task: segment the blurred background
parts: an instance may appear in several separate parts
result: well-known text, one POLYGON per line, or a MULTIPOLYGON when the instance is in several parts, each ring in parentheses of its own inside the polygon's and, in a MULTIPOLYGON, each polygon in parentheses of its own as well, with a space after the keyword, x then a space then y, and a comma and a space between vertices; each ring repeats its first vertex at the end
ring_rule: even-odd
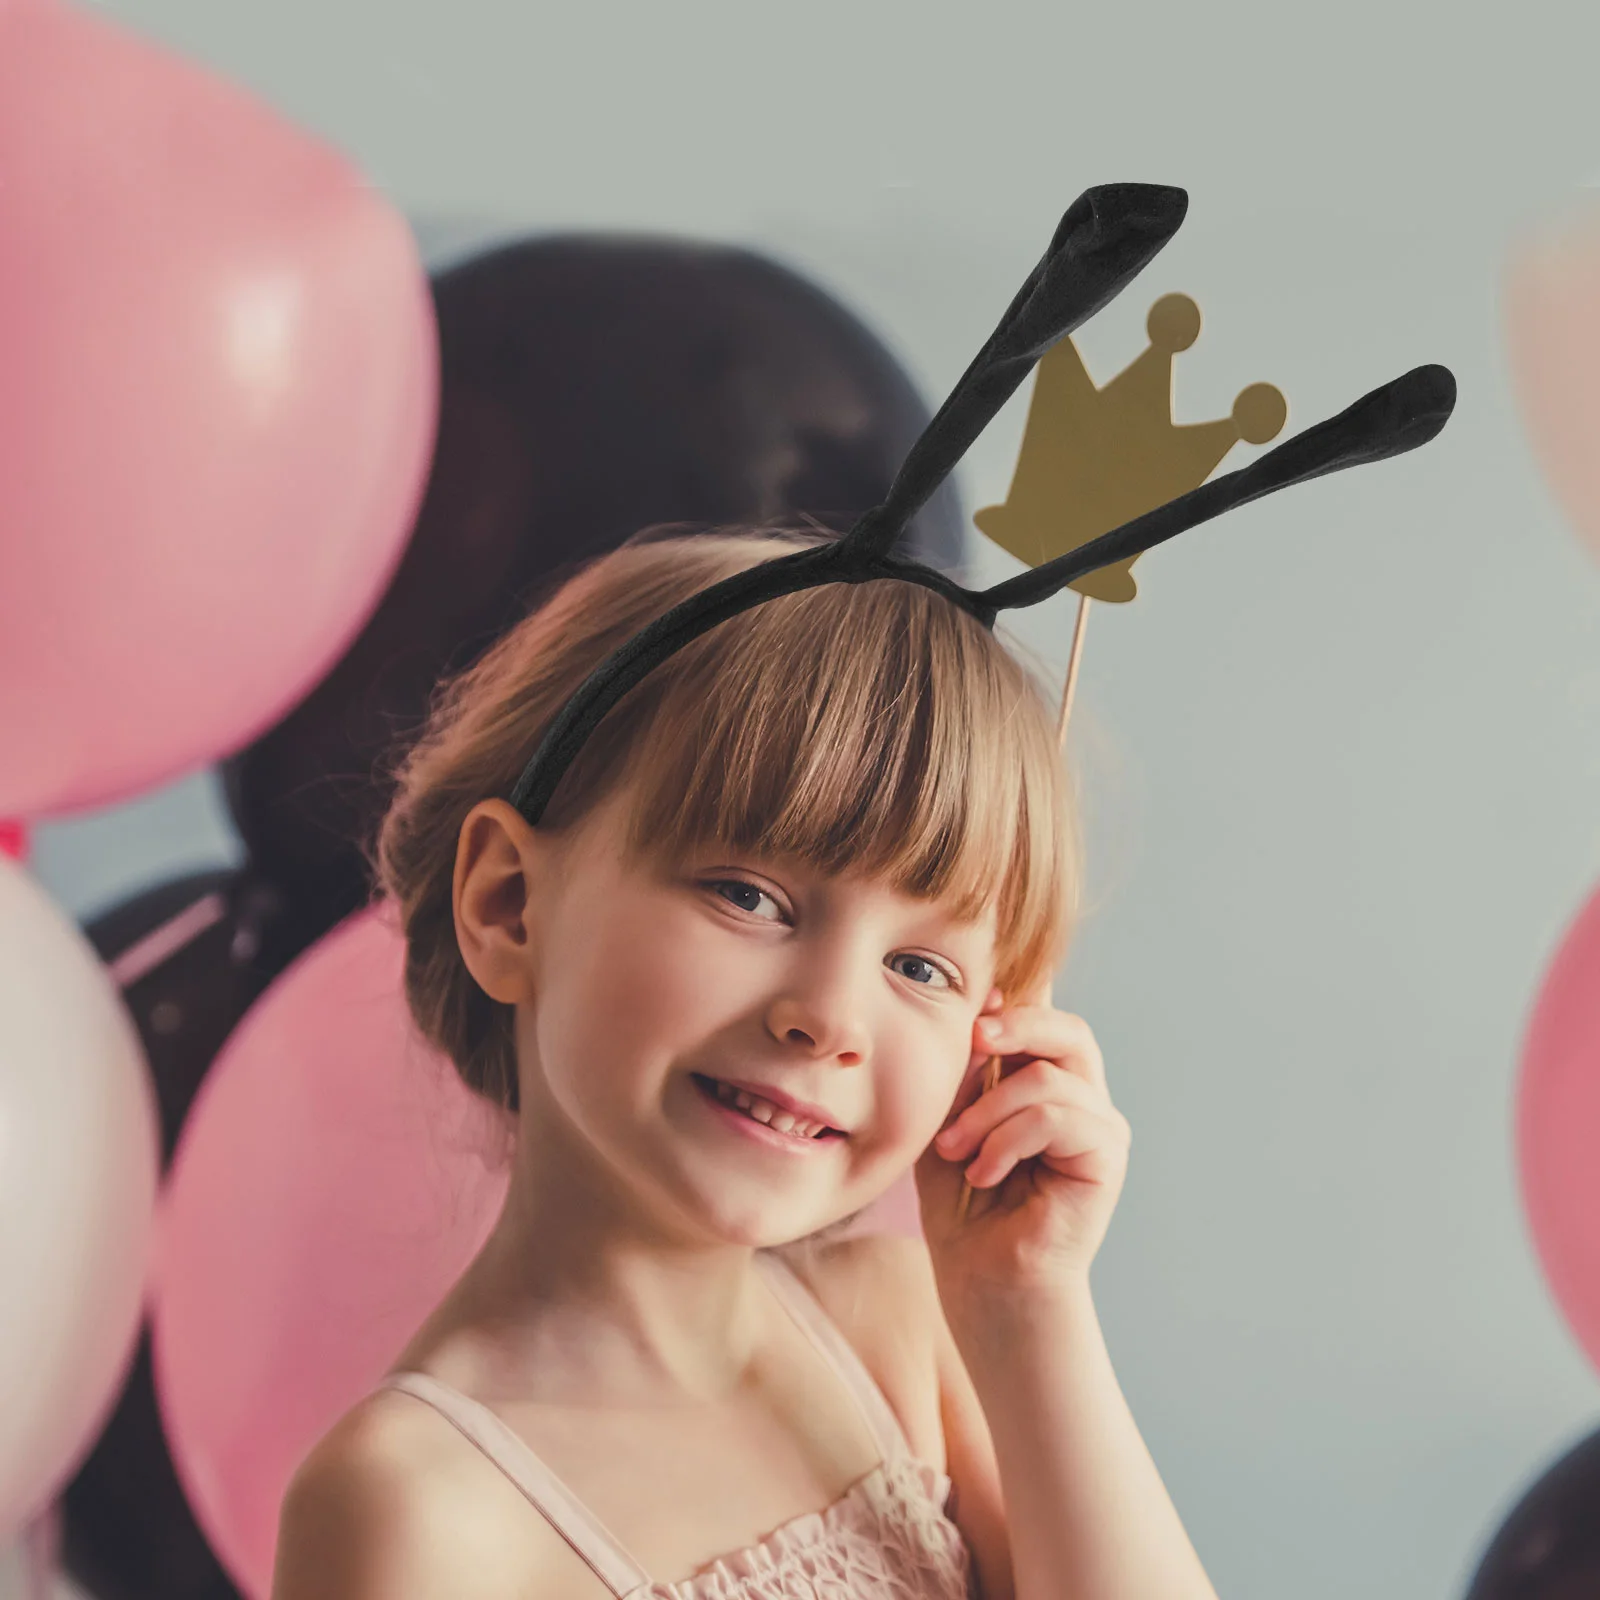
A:
MULTIPOLYGON (((433 282, 500 245, 573 234, 692 240, 749 251, 814 285, 868 328, 931 408, 957 379, 1074 197, 1091 184, 1128 179, 1184 185, 1192 198, 1185 228, 1129 290, 1074 338, 1101 385, 1144 351, 1150 304, 1179 291, 1203 308, 1203 333, 1175 362, 1172 414, 1180 424, 1225 417, 1242 387, 1265 380, 1286 394, 1292 434, 1412 365, 1445 362, 1461 386, 1454 421, 1425 451, 1249 506, 1142 559, 1137 601, 1093 611, 1069 747, 1086 817, 1089 904, 1055 995, 1098 1031, 1114 1096, 1136 1130, 1126 1190, 1094 1271, 1097 1299, 1123 1389, 1219 1595, 1430 1600, 1466 1595, 1492 1541, 1535 1482, 1600 1426, 1597 1371, 1535 1248, 1515 1138, 1519 1064, 1546 969, 1600 877, 1600 574, 1519 413, 1508 330, 1508 274, 1520 248, 1600 199, 1600 126, 1593 111, 1600 11, 1566 0, 1468 14, 1433 0, 1353 0, 1335 13, 1229 0, 1210 6, 899 3, 415 4, 366 0, 119 0, 87 10, 258 96, 281 117, 341 152, 407 222, 433 282)), ((64 914, 85 928, 162 884, 232 885, 249 857, 220 767, 204 763, 135 795, 30 822, 28 868, 64 914)), ((1004 499, 1026 419, 1026 384, 969 454, 923 546, 986 582, 1018 569, 971 527, 972 510, 1004 499)), ((80 1495, 77 1566, 61 1593, 222 1595, 198 1576, 142 1588, 105 1570, 124 1534, 96 1529, 115 1485, 80 1495)), ((1065 670, 1075 604, 1066 596, 1009 619, 1009 637, 1054 687, 1065 670)), ((1550 1522, 1498 1577, 1495 1595, 1600 1593, 1536 1585, 1540 1564, 1571 1533, 1550 1522)), ((0 1596, 26 1593, 19 1549, 0 1596)), ((1583 1490, 1600 1525, 1600 1473, 1583 1490)))

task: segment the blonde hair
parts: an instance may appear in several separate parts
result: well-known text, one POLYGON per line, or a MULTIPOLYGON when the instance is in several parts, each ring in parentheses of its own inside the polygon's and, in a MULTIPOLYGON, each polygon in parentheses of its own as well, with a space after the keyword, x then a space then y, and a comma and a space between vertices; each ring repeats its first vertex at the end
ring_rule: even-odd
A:
MULTIPOLYGON (((862 872, 971 917, 992 903, 997 914, 997 983, 1010 997, 1025 993, 1055 968, 1078 900, 1078 829, 1047 702, 1032 677, 976 619, 916 583, 880 580, 858 585, 833 584, 773 600, 724 622, 659 665, 608 714, 565 774, 539 826, 567 828, 626 782, 633 794, 628 847, 640 854, 713 844, 797 859, 824 873, 862 872)), ((476 662, 440 685, 420 735, 394 766, 394 793, 371 852, 377 890, 397 908, 406 947, 404 978, 408 1006, 423 1035, 450 1058, 469 1087, 513 1112, 519 1103, 511 1008, 485 996, 463 965, 454 931, 453 878, 458 836, 467 813, 484 798, 508 795, 548 722, 595 666, 657 615, 725 576, 817 540, 802 530, 741 528, 664 538, 647 533, 582 568, 476 662)))

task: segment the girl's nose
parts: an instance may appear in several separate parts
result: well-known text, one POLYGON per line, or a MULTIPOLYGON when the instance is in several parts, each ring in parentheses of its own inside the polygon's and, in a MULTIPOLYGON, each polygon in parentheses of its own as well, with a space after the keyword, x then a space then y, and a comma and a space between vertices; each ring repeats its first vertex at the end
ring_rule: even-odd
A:
POLYGON ((769 1033, 781 1042, 797 1047, 810 1057, 836 1060, 840 1065, 860 1065, 866 1060, 869 1048, 868 1034, 856 1010, 845 997, 806 996, 790 992, 776 998, 769 1007, 766 1020, 769 1033))

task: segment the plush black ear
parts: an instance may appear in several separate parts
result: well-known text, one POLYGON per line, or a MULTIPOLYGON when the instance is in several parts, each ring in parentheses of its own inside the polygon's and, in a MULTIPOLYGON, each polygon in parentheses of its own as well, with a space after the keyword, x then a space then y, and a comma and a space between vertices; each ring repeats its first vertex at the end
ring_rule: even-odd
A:
POLYGON ((916 512, 939 486, 1038 360, 1055 343, 1103 307, 1146 266, 1181 226, 1189 199, 1182 188, 1132 183, 1101 185, 1085 191, 1065 213, 1043 258, 1030 274, 992 334, 911 449, 882 506, 865 515, 846 539, 868 558, 887 554, 916 512))
POLYGON ((897 536, 1048 347, 1108 302, 1162 247, 1182 221, 1188 197, 1176 188, 1125 183, 1087 190, 1061 220, 1049 249, 1018 293, 999 325, 909 454, 883 505, 866 514, 843 539, 793 552, 715 583, 656 619, 593 671, 552 721, 509 798, 535 826, 574 756, 609 710, 660 662, 719 623, 772 598, 825 584, 899 578, 932 588, 990 626, 1000 609, 1037 603, 1089 572, 1125 559, 1250 500, 1328 472, 1397 455, 1427 442, 1442 429, 1455 403, 1455 379, 1443 366, 1421 366, 1251 463, 1038 568, 981 592, 970 591, 930 568, 892 553, 897 536))
POLYGON ((1034 268, 980 352, 912 448, 882 506, 865 514, 842 540, 775 559, 720 581, 658 618, 598 667, 557 714, 508 798, 531 823, 537 825, 563 773, 606 713, 660 662, 715 625, 774 597, 831 582, 858 582, 893 575, 931 587, 991 624, 994 611, 967 590, 930 568, 889 555, 896 539, 1047 348, 1110 301, 1170 239, 1186 215, 1187 194, 1176 187, 1127 183, 1098 186, 1085 191, 1064 214, 1041 261, 1034 268))
POLYGON ((1195 526, 1260 497, 1328 473, 1400 455, 1430 441, 1444 428, 1456 402, 1454 374, 1441 365, 1424 365, 1361 398, 1342 413, 1291 438, 1243 468, 1213 480, 1051 561, 983 591, 976 598, 996 611, 1035 604, 1096 569, 1128 559, 1195 526))

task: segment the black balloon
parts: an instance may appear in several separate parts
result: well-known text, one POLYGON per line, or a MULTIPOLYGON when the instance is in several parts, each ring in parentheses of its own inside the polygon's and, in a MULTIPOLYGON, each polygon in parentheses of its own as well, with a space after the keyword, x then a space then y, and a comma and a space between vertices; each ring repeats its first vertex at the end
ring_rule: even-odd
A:
POLYGON ((1599 1430, 1585 1438, 1542 1475, 1514 1509, 1488 1547, 1468 1591, 1466 1600, 1591 1600, 1600 1595, 1600 1434, 1599 1430))
MULTIPOLYGON (((359 841, 370 838, 388 797, 378 764, 392 741, 421 722, 431 688, 444 670, 465 666, 524 613, 534 598, 573 564, 612 548, 643 527, 668 521, 708 525, 806 514, 838 532, 880 500, 929 413, 880 340, 828 295, 795 274, 745 250, 647 238, 554 235, 497 248, 439 275, 433 284, 441 342, 441 416, 430 482, 407 550, 381 605, 348 652, 297 708, 223 767, 229 805, 257 866, 285 888, 313 937, 365 902, 369 888, 359 841)), ((954 490, 946 485, 912 526, 910 544, 918 558, 953 569, 964 554, 963 522, 954 490)))
MULTIPOLYGON (((278 892, 249 871, 198 873, 150 890, 104 914, 86 928, 87 936, 118 981, 149 1060, 158 1103, 164 1163, 169 1160, 189 1107, 220 1047, 249 1007, 307 939, 278 892)), ((98 1600, 237 1600, 237 1593, 194 1520, 168 1453, 153 1385, 148 1334, 143 1335, 122 1395, 97 1443, 61 1497, 61 1562, 72 1578, 98 1600)))
POLYGON ((171 1463, 154 1388, 148 1330, 143 1330, 125 1388, 96 1447, 62 1495, 60 1564, 76 1584, 95 1600, 240 1600, 239 1594, 198 1526, 171 1463))

